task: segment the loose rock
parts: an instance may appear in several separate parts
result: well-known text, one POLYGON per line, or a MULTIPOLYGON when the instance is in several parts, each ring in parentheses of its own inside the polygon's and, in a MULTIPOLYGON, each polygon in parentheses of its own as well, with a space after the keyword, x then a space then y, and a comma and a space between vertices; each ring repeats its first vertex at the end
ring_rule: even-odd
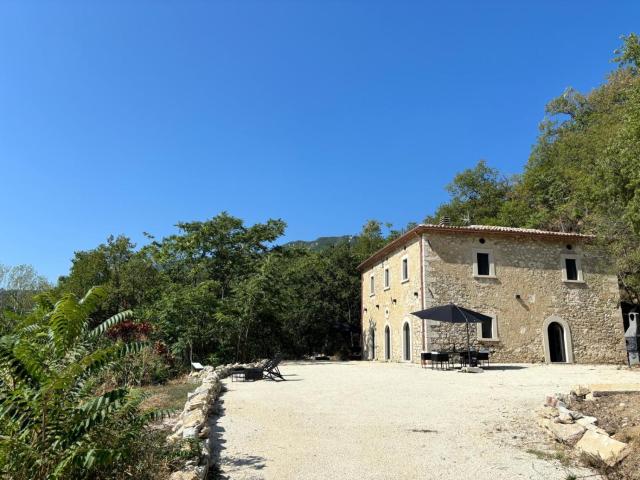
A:
POLYGON ((630 452, 627 444, 616 440, 604 434, 589 430, 587 431, 576 445, 576 449, 585 454, 601 460, 610 466, 614 466, 625 457, 630 452))

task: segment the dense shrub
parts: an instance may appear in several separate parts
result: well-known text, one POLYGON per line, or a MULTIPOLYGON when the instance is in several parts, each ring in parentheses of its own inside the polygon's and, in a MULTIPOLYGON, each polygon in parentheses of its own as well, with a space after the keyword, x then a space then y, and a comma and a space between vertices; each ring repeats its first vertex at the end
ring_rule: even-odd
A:
POLYGON ((80 301, 72 294, 67 294, 54 305, 45 297, 41 297, 38 310, 21 322, 7 335, 0 338, 0 477, 17 479, 68 479, 105 478, 125 470, 124 466, 136 464, 136 444, 142 437, 145 425, 159 414, 154 411, 140 412, 142 394, 123 388, 108 389, 99 382, 100 375, 116 362, 142 350, 142 343, 102 342, 105 331, 132 316, 130 311, 119 313, 92 329, 90 315, 106 297, 103 289, 93 288, 80 301))

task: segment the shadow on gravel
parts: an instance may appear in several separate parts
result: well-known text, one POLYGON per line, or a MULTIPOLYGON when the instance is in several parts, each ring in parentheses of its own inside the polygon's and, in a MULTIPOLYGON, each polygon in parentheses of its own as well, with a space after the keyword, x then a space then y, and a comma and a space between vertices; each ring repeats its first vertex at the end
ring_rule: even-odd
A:
POLYGON ((483 366, 482 369, 488 371, 506 371, 519 370, 528 368, 528 366, 520 365, 490 365, 488 366, 483 366))
POLYGON ((301 365, 310 366, 333 365, 350 366, 359 361, 349 361, 317 360, 318 361, 310 360, 292 360, 288 361, 283 361, 282 365, 286 367, 288 365, 301 365))
POLYGON ((209 480, 230 480, 230 475, 236 470, 241 470, 247 468, 254 470, 260 470, 266 466, 266 460, 264 457, 249 455, 241 457, 227 456, 223 455, 226 441, 224 438, 225 429, 219 425, 219 419, 225 414, 224 401, 223 397, 228 388, 223 388, 221 394, 213 406, 213 414, 210 418, 210 439, 212 443, 212 459, 210 469, 206 478, 209 480))

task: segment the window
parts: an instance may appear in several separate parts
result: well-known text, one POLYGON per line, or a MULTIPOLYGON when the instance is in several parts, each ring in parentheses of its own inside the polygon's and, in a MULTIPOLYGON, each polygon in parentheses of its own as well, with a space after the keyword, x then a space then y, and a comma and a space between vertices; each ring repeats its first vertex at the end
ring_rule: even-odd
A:
POLYGON ((496 318, 492 316, 492 318, 488 320, 481 322, 477 325, 477 335, 479 340, 489 340, 498 341, 497 322, 496 318))
POLYGON ((408 257, 407 259, 406 257, 402 259, 401 269, 402 281, 407 281, 409 278, 408 261, 408 257))
POLYGON ((477 277, 495 277, 495 269, 492 252, 488 250, 474 250, 473 261, 473 275, 477 277))
POLYGON ((370 277, 370 295, 374 295, 375 293, 375 278, 373 274, 370 277))
POLYGON ((576 260, 571 258, 569 258, 565 259, 566 272, 566 276, 567 280, 578 280, 578 274, 576 260))
POLYGON ((478 268, 477 274, 480 276, 488 276, 490 273, 489 253, 477 253, 477 270, 478 268))
POLYGON ((487 321, 483 321, 481 324, 481 338, 492 338, 492 328, 493 320, 491 319, 487 321))
POLYGON ((385 267, 384 272, 384 287, 385 289, 389 289, 390 287, 390 274, 389 267, 385 267))
POLYGON ((562 255, 562 261, 563 281, 568 282, 583 282, 583 276, 580 259, 575 255, 562 255))

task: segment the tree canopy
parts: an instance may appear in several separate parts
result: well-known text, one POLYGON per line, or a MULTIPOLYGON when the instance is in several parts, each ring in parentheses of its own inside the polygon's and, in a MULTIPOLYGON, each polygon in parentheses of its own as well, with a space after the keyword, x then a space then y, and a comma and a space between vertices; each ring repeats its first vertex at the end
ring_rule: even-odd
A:
POLYGON ((571 87, 547 104, 545 118, 540 126, 540 133, 522 174, 508 181, 483 161, 476 166, 457 175, 449 188, 452 198, 427 219, 435 222, 442 216, 448 216, 454 224, 477 223, 592 233, 598 235, 614 259, 624 293, 631 301, 640 302, 640 71, 640 39, 635 33, 622 37, 623 44, 616 54, 617 69, 610 73, 602 85, 583 95, 571 87))

